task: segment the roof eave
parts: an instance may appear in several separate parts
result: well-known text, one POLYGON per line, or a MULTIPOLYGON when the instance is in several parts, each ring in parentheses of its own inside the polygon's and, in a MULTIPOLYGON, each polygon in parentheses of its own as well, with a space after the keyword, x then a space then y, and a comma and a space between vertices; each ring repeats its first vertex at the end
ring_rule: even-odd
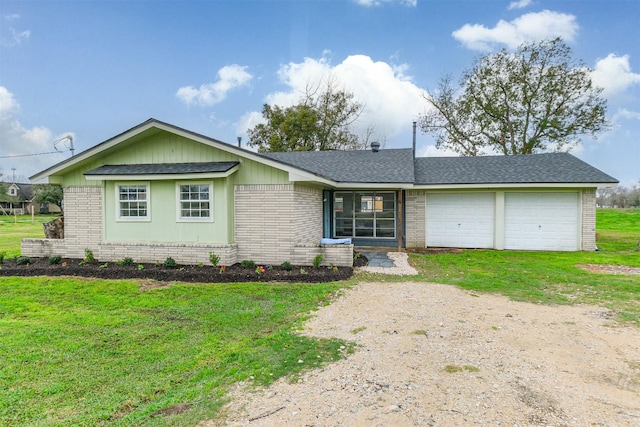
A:
POLYGON ((236 172, 239 168, 239 164, 225 171, 221 172, 167 173, 151 174, 84 174, 86 181, 138 181, 142 180, 146 181, 157 180, 165 180, 169 179, 176 180, 188 180, 207 179, 224 178, 229 176, 236 172))
POLYGON ((452 183, 416 184, 413 187, 413 189, 485 189, 512 188, 516 189, 521 188, 592 188, 611 187, 616 185, 618 183, 604 183, 596 182, 588 183, 582 182, 578 183, 572 182, 550 183, 540 183, 530 182, 528 183, 470 183, 466 184, 452 183))

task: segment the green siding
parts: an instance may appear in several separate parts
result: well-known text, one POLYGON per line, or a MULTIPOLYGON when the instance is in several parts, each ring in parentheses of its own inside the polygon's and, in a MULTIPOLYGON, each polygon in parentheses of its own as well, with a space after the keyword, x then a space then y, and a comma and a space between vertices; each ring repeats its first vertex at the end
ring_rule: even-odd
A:
POLYGON ((92 158, 75 165, 73 169, 67 170, 61 175, 49 177, 51 182, 57 182, 66 187, 77 186, 102 186, 104 190, 103 208, 104 212, 103 235, 105 241, 120 242, 178 242, 228 244, 235 242, 234 229, 234 186, 238 184, 289 184, 287 172, 260 163, 169 132, 153 130, 144 133, 122 142, 92 158), (241 161, 239 169, 230 176, 213 180, 213 199, 214 222, 177 222, 175 180, 150 180, 150 222, 130 222, 116 221, 116 198, 114 181, 87 181, 82 173, 106 164, 133 164, 206 162, 213 161, 241 161))
MULTIPOLYGON (((138 138, 132 143, 122 142, 107 152, 102 153, 97 159, 92 159, 82 163, 72 170, 65 172, 62 176, 62 182, 64 186, 102 186, 101 182, 88 181, 83 177, 84 172, 106 164, 131 164, 164 163, 206 162, 215 161, 241 161, 240 169, 234 174, 234 183, 247 184, 283 184, 288 183, 288 173, 265 165, 184 137, 167 132, 158 132, 144 138, 138 138)), ((51 181, 59 181, 59 177, 52 177, 51 181)))
POLYGON ((150 181, 150 211, 151 221, 147 222, 139 221, 116 221, 117 210, 116 183, 108 181, 105 186, 104 197, 105 216, 104 231, 104 241, 121 242, 178 242, 201 243, 217 243, 221 244, 232 243, 229 239, 229 231, 232 227, 229 219, 227 207, 227 195, 225 179, 215 179, 213 183, 213 222, 178 222, 177 214, 176 186, 175 181, 150 181))

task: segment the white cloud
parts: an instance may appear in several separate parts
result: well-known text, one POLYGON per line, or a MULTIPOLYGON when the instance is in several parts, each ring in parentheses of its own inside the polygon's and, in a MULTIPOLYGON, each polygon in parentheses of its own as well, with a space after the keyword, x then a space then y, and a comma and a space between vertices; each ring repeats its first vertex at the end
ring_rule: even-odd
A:
POLYGON ((416 157, 456 157, 459 155, 455 152, 444 148, 436 148, 435 144, 431 144, 427 145, 424 145, 416 149, 416 157))
POLYGON ((179 88, 176 95, 181 101, 188 105, 194 104, 202 106, 210 106, 223 101, 227 96, 228 92, 235 88, 246 85, 254 77, 246 71, 247 67, 234 64, 222 68, 217 72, 218 79, 216 82, 203 84, 198 89, 191 86, 187 86, 179 88))
MULTIPOLYGON (((392 137, 411 129, 412 123, 426 108, 426 103, 423 97, 424 91, 415 85, 406 74, 407 66, 395 66, 381 61, 375 62, 367 55, 351 55, 335 66, 331 65, 326 57, 319 59, 305 58, 304 62, 284 64, 278 72, 279 80, 288 87, 288 91, 269 94, 266 98, 266 103, 288 107, 298 102, 307 88, 314 88, 330 79, 341 88, 354 94, 355 99, 364 105, 364 110, 353 129, 356 134, 364 135, 371 126, 376 137, 392 137)), ((259 123, 260 113, 252 112, 244 116, 239 125, 248 125, 241 130, 243 132, 259 123)))
MULTIPOLYGON (((9 27, 0 34, 0 46, 8 47, 12 47, 20 44, 24 41, 26 41, 30 38, 31 32, 28 30, 24 30, 18 31, 13 27, 9 27)), ((9 14, 2 17, 6 22, 15 21, 20 19, 20 15, 16 14, 9 14)))
POLYGON ((397 3, 405 6, 412 7, 416 7, 418 0, 354 0, 356 4, 367 7, 371 7, 380 6, 386 4, 390 4, 397 3))
POLYGON ((514 1, 509 4, 508 9, 508 10, 519 9, 525 8, 531 4, 531 0, 520 0, 518 1, 514 1))
POLYGON ((525 14, 509 22, 501 20, 492 29, 480 24, 467 24, 452 33, 453 37, 461 42, 466 47, 473 50, 490 51, 497 45, 505 45, 512 49, 516 48, 524 42, 533 41, 538 41, 560 37, 569 42, 573 41, 578 31, 579 26, 576 22, 576 17, 572 15, 545 10, 541 12, 525 14))
POLYGON ((614 122, 616 122, 620 119, 623 119, 636 120, 640 121, 640 112, 635 111, 631 111, 624 108, 620 108, 616 113, 613 118, 614 122))
POLYGON ((622 93, 628 88, 635 84, 640 84, 640 74, 632 72, 629 63, 629 55, 617 56, 614 54, 609 54, 606 58, 598 60, 594 69, 591 75, 594 84, 603 88, 603 95, 607 97, 622 93))
MULTIPOLYGON (((5 175, 2 179, 7 180, 12 175, 14 167, 16 176, 27 177, 40 171, 64 159, 69 153, 60 153, 54 152, 53 141, 67 134, 74 135, 70 133, 65 133, 53 138, 52 132, 44 127, 24 128, 17 119, 20 108, 12 93, 4 87, 0 86, 0 142, 0 169, 5 175), (53 154, 42 154, 53 152, 53 154)), ((65 150, 62 145, 58 149, 65 150)))

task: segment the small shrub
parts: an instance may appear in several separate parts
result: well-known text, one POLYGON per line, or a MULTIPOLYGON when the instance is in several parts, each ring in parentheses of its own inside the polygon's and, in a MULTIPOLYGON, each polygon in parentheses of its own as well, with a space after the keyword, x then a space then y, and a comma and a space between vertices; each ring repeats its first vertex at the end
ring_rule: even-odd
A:
POLYGON ((140 271, 144 269, 144 265, 143 264, 139 264, 137 267, 138 270, 140 271))
POLYGON ((300 274, 305 275, 307 274, 307 271, 303 268, 300 269, 300 274))
POLYGON ((108 263, 105 262, 104 264, 100 265, 100 268, 106 268, 108 267, 108 263))
POLYGON ((16 259, 16 263, 19 265, 30 265, 31 261, 30 257, 24 256, 18 256, 16 259))
POLYGON ((85 251, 85 259, 84 259, 87 263, 91 263, 95 261, 95 258, 93 252, 88 248, 86 248, 85 251))
POLYGON ((357 251, 354 251, 353 259, 356 260, 360 258, 361 257, 361 253, 357 251))
POLYGON ((165 261, 163 262, 163 266, 166 267, 171 268, 176 267, 177 264, 175 260, 171 257, 167 257, 165 261))
POLYGON ((258 275, 262 275, 266 273, 266 269, 262 266, 260 266, 256 267, 256 270, 255 270, 258 275))
POLYGON ((284 270, 286 271, 290 271, 293 269, 293 265, 290 262, 286 261, 279 266, 284 270))
POLYGON ((255 268, 255 262, 251 260, 242 260, 241 263, 241 267, 244 268, 255 268))
POLYGON ((216 255, 212 250, 210 253, 209 251, 209 259, 211 263, 214 267, 217 267, 219 264, 220 260, 220 256, 216 255))
POLYGON ((318 268, 322 263, 324 259, 324 256, 321 254, 319 254, 315 256, 312 263, 314 268, 318 268))
POLYGON ((2 265, 6 256, 6 251, 0 251, 0 265, 2 265))
POLYGON ((62 261, 62 257, 59 255, 53 255, 48 258, 48 263, 53 265, 54 264, 60 264, 62 261))
POLYGON ((115 262, 119 265, 125 266, 129 266, 133 265, 133 259, 129 257, 126 257, 121 260, 117 260, 119 261, 115 262))

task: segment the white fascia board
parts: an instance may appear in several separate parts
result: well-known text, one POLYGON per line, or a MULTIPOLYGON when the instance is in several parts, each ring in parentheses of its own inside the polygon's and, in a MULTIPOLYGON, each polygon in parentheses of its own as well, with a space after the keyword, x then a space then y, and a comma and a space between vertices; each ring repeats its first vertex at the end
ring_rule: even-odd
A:
POLYGON ((30 181, 37 181, 46 178, 59 172, 67 168, 90 158, 104 151, 109 149, 118 144, 153 127, 157 127, 155 122, 151 121, 124 133, 84 151, 37 174, 30 177, 30 181))
POLYGON ((225 172, 196 173, 186 174, 153 174, 117 175, 113 174, 107 175, 85 175, 85 179, 88 181, 134 181, 167 180, 183 180, 206 179, 224 178, 229 176, 238 170, 238 166, 236 166, 225 172))
MULTIPOLYGON (((422 184, 414 185, 411 189, 422 190, 437 190, 480 189, 504 189, 511 188, 516 189, 539 188, 595 188, 604 184, 596 183, 517 183, 513 184, 505 183, 492 183, 490 184, 442 184, 428 185, 422 184)), ((609 186, 613 184, 605 184, 609 186)))
POLYGON ((350 189, 354 188, 361 189, 401 189, 408 190, 414 188, 413 184, 409 183, 347 183, 342 182, 334 184, 337 189, 350 189))

